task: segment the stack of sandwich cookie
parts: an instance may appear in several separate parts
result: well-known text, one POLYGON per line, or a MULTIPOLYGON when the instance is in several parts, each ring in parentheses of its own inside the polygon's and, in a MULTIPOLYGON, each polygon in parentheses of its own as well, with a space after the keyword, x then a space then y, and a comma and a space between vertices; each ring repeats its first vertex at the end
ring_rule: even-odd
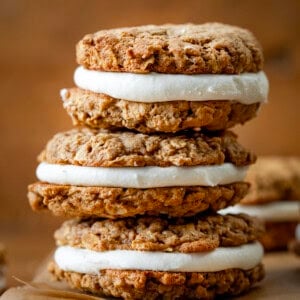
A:
POLYGON ((54 235, 58 246, 49 269, 57 280, 65 280, 73 287, 96 294, 133 299, 213 298, 218 295, 234 295, 242 293, 263 278, 264 272, 261 263, 263 248, 257 241, 263 231, 262 226, 257 220, 242 214, 222 216, 217 211, 240 201, 246 195, 249 185, 244 180, 248 166, 255 162, 255 156, 238 144, 236 135, 226 129, 255 117, 259 105, 267 100, 268 82, 262 70, 263 57, 260 46, 249 31, 235 27, 215 23, 201 25, 172 25, 135 27, 101 31, 84 37, 77 45, 77 61, 81 65, 75 72, 76 88, 61 90, 63 102, 75 125, 84 125, 84 129, 76 129, 54 135, 40 155, 37 176, 40 181, 29 186, 29 201, 34 210, 50 210, 56 215, 77 218, 65 222, 54 235))
POLYGON ((246 179, 251 183, 250 191, 240 204, 221 210, 220 213, 246 213, 260 218, 265 223, 266 233, 262 236, 260 240, 266 250, 280 250, 287 249, 288 243, 295 238, 295 233, 296 227, 300 220, 300 206, 299 202, 300 196, 300 158, 289 157, 265 156, 259 158, 256 164, 250 168, 246 179))

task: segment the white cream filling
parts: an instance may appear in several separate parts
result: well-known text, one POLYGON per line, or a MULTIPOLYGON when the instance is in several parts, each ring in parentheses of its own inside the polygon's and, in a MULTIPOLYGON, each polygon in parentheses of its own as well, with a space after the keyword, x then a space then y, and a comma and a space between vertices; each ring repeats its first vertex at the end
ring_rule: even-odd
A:
POLYGON ((170 167, 158 167, 154 166, 146 167, 116 167, 112 168, 98 167, 88 167, 71 165, 49 164, 42 161, 37 168, 36 173, 38 180, 56 184, 65 184, 85 186, 98 186, 117 187, 140 188, 166 187, 171 186, 214 186, 222 184, 227 184, 244 180, 246 173, 248 167, 237 167, 230 163, 225 163, 221 165, 205 166, 181 167, 172 166, 170 167))
POLYGON ((81 66, 75 70, 74 77, 75 83, 78 87, 98 93, 103 93, 116 98, 139 102, 157 102, 183 100, 192 101, 223 100, 228 100, 237 101, 244 104, 248 104, 267 101, 268 91, 268 81, 264 72, 252 73, 244 73, 236 75, 214 74, 198 74, 194 75, 151 73, 147 74, 139 74, 119 72, 105 72, 90 70, 84 68, 81 66))
POLYGON ((234 206, 228 207, 217 212, 223 214, 229 214, 229 213, 233 214, 244 213, 261 218, 262 220, 269 221, 295 221, 300 220, 299 201, 279 201, 281 202, 276 202, 264 204, 256 205, 243 205, 239 204, 234 206))
POLYGON ((263 249, 260 243, 256 242, 255 243, 243 245, 238 247, 220 247, 212 251, 200 253, 175 253, 125 250, 117 250, 100 252, 66 246, 57 247, 54 256, 55 261, 61 270, 89 274, 98 274, 100 269, 142 270, 165 271, 196 272, 215 272, 232 268, 237 268, 245 270, 251 269, 261 262, 263 254, 263 249))

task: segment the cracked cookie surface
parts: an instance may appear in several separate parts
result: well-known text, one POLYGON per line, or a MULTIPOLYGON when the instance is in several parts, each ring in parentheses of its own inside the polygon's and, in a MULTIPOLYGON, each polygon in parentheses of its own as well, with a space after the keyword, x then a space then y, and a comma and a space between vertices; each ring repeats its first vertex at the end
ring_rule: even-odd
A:
POLYGON ((111 132, 103 130, 93 130, 85 128, 83 129, 74 129, 69 131, 56 134, 48 143, 45 149, 39 156, 39 161, 55 164, 69 164, 82 166, 101 167, 129 167, 158 166, 162 167, 173 166, 215 165, 229 162, 237 166, 243 166, 248 165, 254 162, 256 157, 240 145, 237 141, 237 137, 234 133, 227 131, 219 133, 215 133, 211 136, 196 132, 186 132, 172 135, 162 134, 148 135, 139 133, 127 132, 111 132))
POLYGON ((65 245, 97 251, 116 250, 132 250, 178 252, 187 253, 209 251, 219 247, 229 247, 238 246, 255 241, 264 232, 264 228, 261 222, 254 218, 243 214, 237 215, 224 215, 213 214, 184 218, 172 218, 146 217, 127 218, 115 220, 103 219, 98 220, 88 219, 86 220, 74 219, 66 221, 55 233, 55 237, 57 245, 65 245))
POLYGON ((199 25, 190 24, 176 25, 165 25, 157 26, 153 25, 105 30, 84 36, 77 45, 76 50, 77 62, 88 69, 107 71, 142 73, 156 72, 165 73, 199 74, 204 73, 221 74, 236 74, 244 72, 257 72, 263 68, 263 56, 261 47, 255 37, 248 30, 233 26, 217 23, 206 23, 199 25))
POLYGON ((114 98, 104 94, 101 94, 77 88, 65 89, 64 98, 64 107, 72 119, 74 125, 82 125, 94 128, 117 129, 125 128, 138 131, 143 133, 162 132, 176 132, 188 129, 221 130, 226 129, 238 124, 242 124, 255 117, 260 104, 258 103, 247 105, 233 101, 174 101, 154 103, 148 103, 129 101, 114 98))
POLYGON ((55 215, 67 217, 97 217, 114 218, 129 217, 137 215, 164 215, 166 214, 173 217, 187 216, 191 216, 204 211, 215 211, 239 202, 248 191, 248 184, 244 182, 240 182, 213 187, 178 187, 156 188, 143 189, 125 188, 97 187, 89 187, 66 185, 57 185, 40 182, 36 182, 28 187, 28 196, 30 204, 33 210, 38 211, 48 209, 55 215))

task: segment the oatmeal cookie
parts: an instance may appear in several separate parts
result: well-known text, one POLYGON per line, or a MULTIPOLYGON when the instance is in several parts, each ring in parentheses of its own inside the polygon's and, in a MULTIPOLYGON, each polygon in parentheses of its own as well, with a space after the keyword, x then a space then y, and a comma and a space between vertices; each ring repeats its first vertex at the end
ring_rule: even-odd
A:
POLYGON ((261 236, 259 240, 262 244, 264 247, 265 251, 287 250, 288 246, 288 245, 295 237, 295 230, 298 222, 294 222, 290 221, 291 222, 266 222, 265 225, 265 229, 266 229, 265 233, 261 236))
POLYGON ((253 163, 256 159, 254 155, 238 144, 236 135, 229 131, 218 133, 212 135, 195 132, 188 132, 170 135, 163 134, 149 135, 139 133, 127 132, 110 132, 103 130, 93 130, 85 128, 83 129, 74 129, 69 131, 56 134, 48 143, 45 149, 39 156, 39 161, 55 164, 70 164, 83 166, 100 167, 131 167, 154 166, 166 167, 169 166, 188 166, 221 164, 226 162, 230 162, 237 166, 244 166, 253 163))
POLYGON ((255 117, 261 103, 256 103, 248 105, 233 101, 172 101, 166 102, 148 103, 129 101, 114 98, 107 95, 77 88, 65 89, 63 100, 64 102, 64 107, 72 119, 74 125, 81 125, 88 126, 92 128, 119 129, 125 128, 138 131, 143 133, 162 132, 176 132, 187 129, 222 130, 232 127, 237 124, 242 124, 255 117))
POLYGON ((204 73, 221 74, 236 74, 244 72, 257 72, 263 68, 263 56, 261 47, 253 35, 247 30, 238 27, 217 23, 207 23, 200 25, 189 24, 177 25, 163 25, 157 26, 153 25, 105 30, 84 36, 77 45, 76 50, 77 62, 88 69, 107 71, 142 73, 156 72, 163 73, 198 74, 204 73))
POLYGON ((174 187, 142 189, 126 188, 100 187, 90 187, 66 185, 57 185, 40 182, 36 182, 28 187, 28 196, 30 204, 33 210, 38 211, 47 209, 51 211, 54 215, 68 217, 96 217, 115 218, 128 217, 145 214, 152 215, 166 214, 174 217, 187 216, 191 216, 207 210, 216 211, 230 205, 233 205, 241 200, 247 192, 249 185, 244 182, 240 182, 213 187, 204 187, 200 186, 192 187, 174 187))
POLYGON ((279 201, 289 201, 293 200, 298 201, 300 200, 300 159, 296 157, 288 157, 267 156, 263 157, 259 157, 255 165, 251 166, 246 179, 251 183, 250 193, 241 201, 245 204, 256 204, 279 201))
POLYGON ((216 272, 163 272, 155 271, 123 270, 101 270, 99 275, 79 274, 81 273, 62 271, 53 261, 49 265, 49 270, 55 279, 61 281, 66 281, 71 287, 102 296, 106 295, 109 296, 120 297, 127 300, 134 299, 152 300, 153 299, 213 299, 219 295, 238 295, 250 289, 254 284, 263 279, 264 275, 264 271, 262 263, 249 270, 232 269, 216 272))

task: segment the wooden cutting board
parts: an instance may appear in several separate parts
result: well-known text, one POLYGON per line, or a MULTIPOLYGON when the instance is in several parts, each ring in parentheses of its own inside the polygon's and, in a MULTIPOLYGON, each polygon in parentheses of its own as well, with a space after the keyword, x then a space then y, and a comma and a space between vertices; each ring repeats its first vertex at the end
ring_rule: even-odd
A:
MULTIPOLYGON (((271 253, 266 255, 263 261, 266 269, 266 277, 261 283, 256 286, 247 294, 239 297, 235 297, 234 299, 244 300, 261 299, 267 300, 270 299, 274 300, 278 299, 283 300, 296 300, 300 299, 300 258, 288 253, 282 252, 277 253, 271 253)), ((46 269, 46 268, 49 257, 41 266, 31 284, 33 286, 23 286, 10 289, 2 295, 1 300, 21 300, 25 299, 40 300, 69 299, 82 299, 87 300, 102 299, 74 292, 63 283, 52 282, 50 279, 46 269)))

